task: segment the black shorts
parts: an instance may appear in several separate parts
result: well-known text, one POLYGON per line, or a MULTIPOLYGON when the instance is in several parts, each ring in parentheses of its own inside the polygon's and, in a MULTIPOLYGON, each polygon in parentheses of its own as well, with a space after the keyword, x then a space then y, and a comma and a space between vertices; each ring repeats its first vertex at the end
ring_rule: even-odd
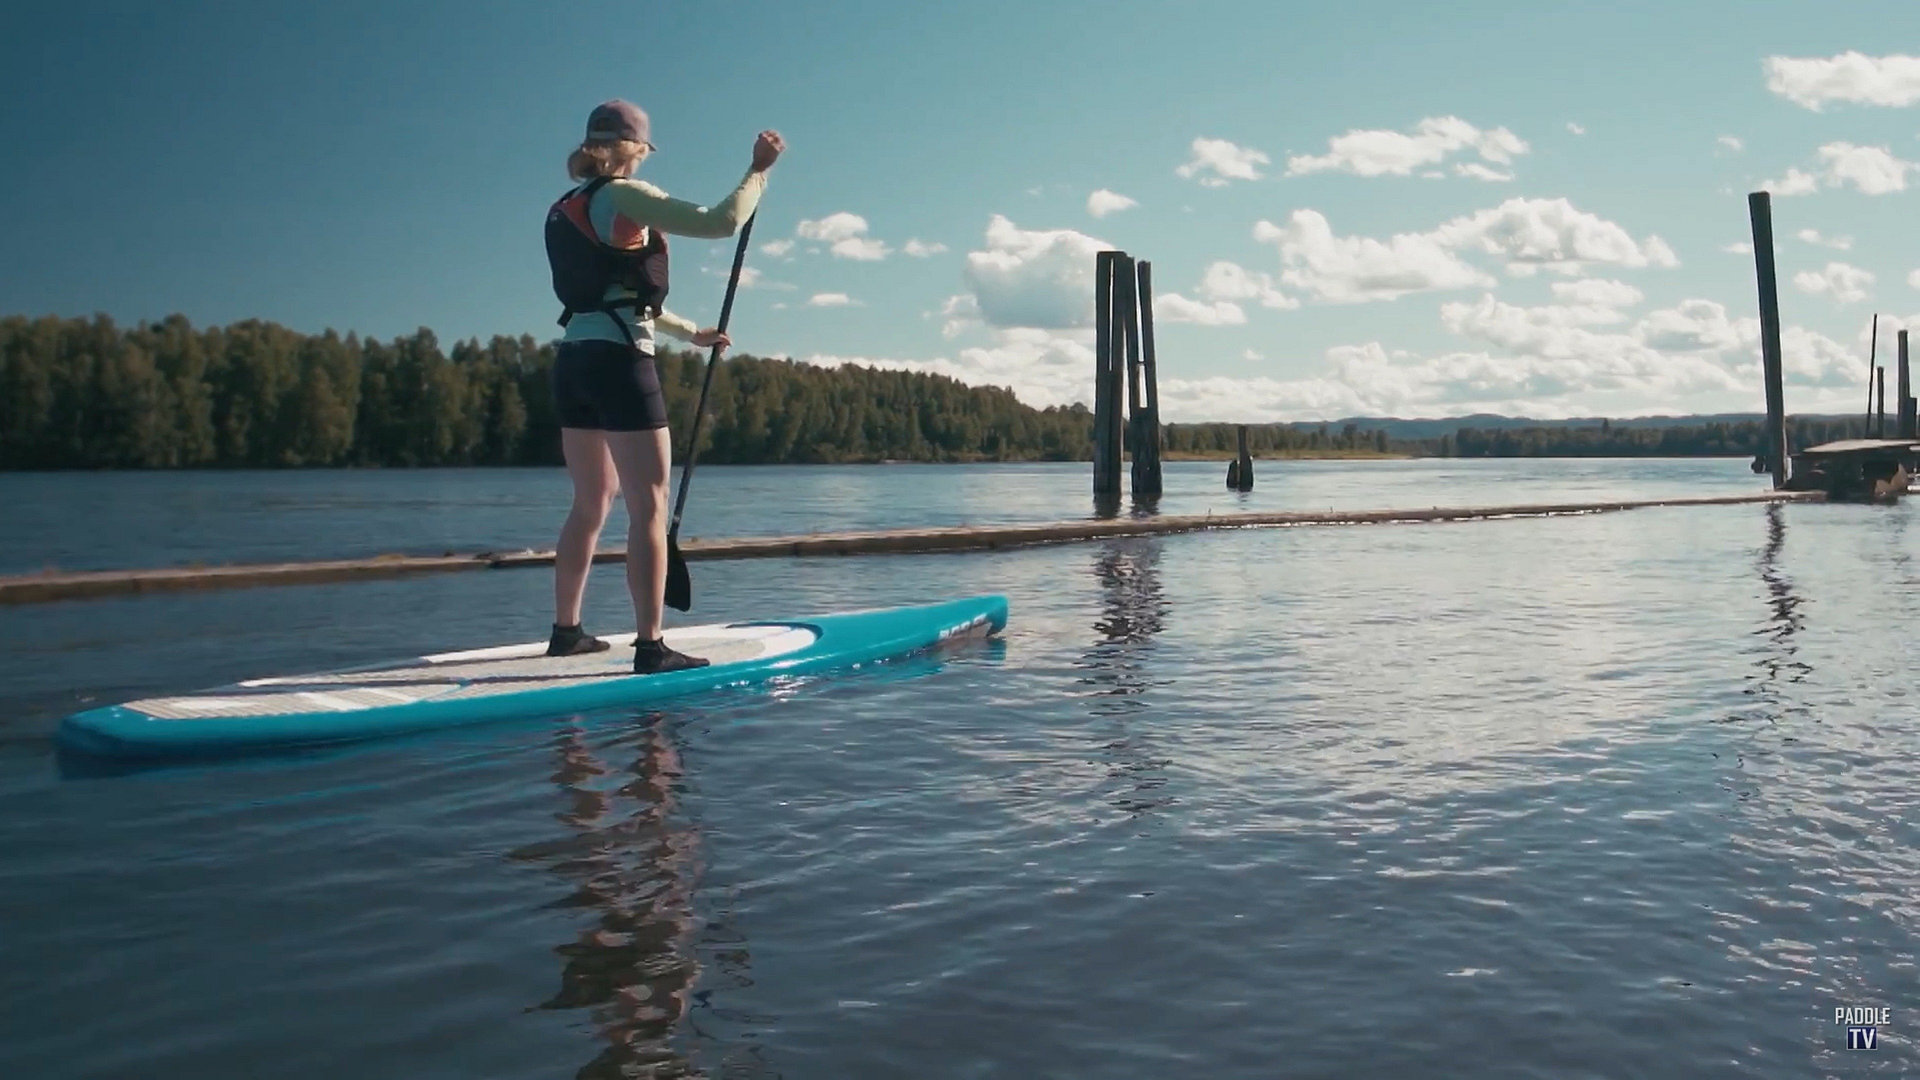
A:
POLYGON ((554 406, 561 427, 605 431, 632 431, 661 429, 669 424, 655 358, 641 353, 621 342, 587 340, 560 343, 551 373, 554 406))

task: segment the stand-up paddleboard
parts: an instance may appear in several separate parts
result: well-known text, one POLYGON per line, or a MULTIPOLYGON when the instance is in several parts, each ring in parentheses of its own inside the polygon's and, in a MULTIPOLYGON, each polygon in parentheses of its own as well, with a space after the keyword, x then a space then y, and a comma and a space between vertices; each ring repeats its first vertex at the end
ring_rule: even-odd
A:
POLYGON ((672 648, 713 661, 706 667, 644 676, 632 673, 632 634, 607 637, 614 649, 580 656, 546 657, 544 642, 427 656, 391 664, 301 676, 258 679, 208 691, 136 701, 74 714, 62 721, 58 738, 66 748, 108 757, 149 757, 359 739, 500 719, 647 703, 701 691, 821 672, 905 655, 957 637, 992 634, 1005 626, 1008 602, 1001 596, 981 596, 931 605, 843 613, 805 619, 671 628, 663 635, 672 648))

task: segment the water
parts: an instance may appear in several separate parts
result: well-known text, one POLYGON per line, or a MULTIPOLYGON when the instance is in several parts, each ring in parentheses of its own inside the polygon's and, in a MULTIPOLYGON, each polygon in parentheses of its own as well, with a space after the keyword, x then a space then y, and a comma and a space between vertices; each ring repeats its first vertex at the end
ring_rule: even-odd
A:
MULTIPOLYGON (((48 741, 56 717, 84 703, 538 633, 550 579, 527 571, 8 608, 0 632, 0 1077, 1275 1077, 1676 1077, 1910 1075, 1920 1069, 1916 944, 1920 939, 1920 782, 1905 630, 1920 616, 1913 508, 1742 505, 1459 524, 1271 530, 1123 540, 982 554, 696 564, 702 618, 718 619, 1005 591, 1014 613, 1003 641, 776 693, 713 693, 660 712, 541 718, 351 747, 125 772, 57 760, 48 741), (1834 1007, 1891 1006, 1878 1051, 1846 1052, 1834 1007)), ((780 492, 779 526, 715 505, 709 536, 831 528, 836 498, 864 525, 1047 517, 1046 491, 1085 510, 1081 468, 703 470, 695 492, 780 492)), ((1561 498, 1560 481, 1629 496, 1751 489, 1743 462, 1508 462, 1269 465, 1253 497, 1275 507, 1448 505, 1561 498)), ((499 546, 496 523, 535 519, 553 504, 477 506, 486 473, 286 477, 340 494, 365 483, 439 508, 412 526, 342 512, 298 539, 231 533, 213 559, 385 549, 431 535, 499 546)), ((130 520, 200 484, 213 522, 247 516, 272 475, 179 478, 67 477, 66 506, 114 502, 130 520)), ((1235 506, 1210 465, 1170 478, 1171 504, 1235 506)), ((616 575, 601 571, 588 621, 623 625, 616 575)), ((156 564, 204 556, 179 539, 150 550, 156 564)), ((103 559, 138 544, 102 531, 103 559)))

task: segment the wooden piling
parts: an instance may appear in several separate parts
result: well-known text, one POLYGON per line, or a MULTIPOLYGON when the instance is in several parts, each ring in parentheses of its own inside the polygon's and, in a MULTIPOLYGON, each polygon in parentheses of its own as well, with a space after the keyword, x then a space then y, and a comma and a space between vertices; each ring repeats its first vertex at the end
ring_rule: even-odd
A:
POLYGON ((1920 436, 1916 431, 1915 401, 1912 391, 1909 366, 1908 331, 1904 328, 1898 332, 1897 347, 1899 438, 1915 438, 1920 436))
POLYGON ((1254 477, 1252 460, 1250 454, 1248 436, 1248 425, 1237 425, 1237 438, 1238 446, 1237 455, 1229 468, 1228 485, 1233 490, 1243 492, 1250 491, 1253 486, 1254 477))
POLYGON ((1872 317, 1870 336, 1870 350, 1868 372, 1868 393, 1864 424, 1865 437, 1873 437, 1874 396, 1876 387, 1877 353, 1877 312, 1872 317))
POLYGON ((1161 431, 1159 422, 1150 263, 1143 260, 1137 264, 1137 305, 1140 322, 1140 342, 1144 383, 1144 412, 1140 425, 1140 438, 1136 445, 1133 490, 1136 495, 1158 496, 1164 491, 1161 461, 1161 431))
POLYGON ((1115 360, 1123 387, 1115 393, 1126 404, 1121 423, 1124 447, 1129 454, 1137 458, 1138 444, 1135 428, 1141 405, 1137 312, 1135 300, 1135 261, 1123 252, 1115 259, 1114 266, 1113 307, 1115 360))
POLYGON ((1787 456, 1782 368, 1781 336, 1769 193, 1761 191, 1749 194, 1750 217, 1757 273, 1767 414, 1766 436, 1768 465, 1776 490, 1784 488, 1787 481, 1787 456))
POLYGON ((1114 382, 1110 368, 1113 357, 1113 308, 1114 262, 1119 253, 1115 251, 1100 251, 1096 256, 1095 297, 1096 331, 1095 358, 1095 392, 1093 466, 1093 489, 1096 497, 1117 497, 1119 490, 1119 470, 1120 448, 1110 436, 1114 430, 1113 419, 1117 404, 1113 399, 1114 382))
POLYGON ((1886 418, 1885 367, 1881 366, 1876 369, 1877 393, 1877 437, 1883 439, 1887 437, 1886 418))

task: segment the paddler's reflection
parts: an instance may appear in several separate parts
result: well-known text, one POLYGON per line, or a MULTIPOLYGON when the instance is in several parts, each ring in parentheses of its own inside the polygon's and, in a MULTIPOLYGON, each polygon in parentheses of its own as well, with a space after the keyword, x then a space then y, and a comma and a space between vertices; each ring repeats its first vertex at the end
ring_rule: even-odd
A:
POLYGON ((574 832, 568 837, 514 851, 515 858, 542 863, 575 883, 574 891, 555 906, 595 909, 596 921, 575 940, 555 949, 565 959, 557 992, 537 1008, 588 1010, 608 1047, 575 1074, 580 1078, 690 1075, 693 1069, 672 1047, 673 1034, 686 1017, 698 973, 692 895, 697 874, 697 835, 692 829, 672 824, 674 785, 680 774, 678 757, 663 723, 658 716, 647 719, 636 741, 621 740, 609 750, 639 750, 625 777, 594 754, 581 729, 570 727, 558 735, 559 766, 553 775, 571 803, 557 818, 574 832))

